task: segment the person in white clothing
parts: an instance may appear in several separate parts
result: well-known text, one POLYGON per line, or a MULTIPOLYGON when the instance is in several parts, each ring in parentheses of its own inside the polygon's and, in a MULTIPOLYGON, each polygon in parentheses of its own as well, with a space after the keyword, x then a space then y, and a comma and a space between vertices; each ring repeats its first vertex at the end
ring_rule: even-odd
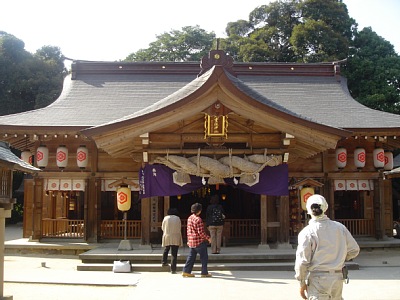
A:
POLYGON ((177 259, 178 251, 179 247, 183 245, 181 230, 181 220, 179 216, 178 210, 175 208, 170 208, 167 213, 168 215, 164 217, 161 228, 163 232, 162 241, 162 247, 165 247, 162 258, 162 266, 168 266, 167 260, 170 249, 171 251, 171 263, 170 270, 172 274, 176 274, 177 268, 177 259))
POLYGON ((357 256, 360 250, 359 246, 351 234, 345 226, 338 222, 330 220, 325 214, 328 208, 328 204, 323 196, 316 194, 309 197, 306 204, 307 212, 311 215, 311 219, 306 227, 302 229, 298 236, 298 244, 296 253, 295 268, 295 277, 300 283, 300 294, 303 299, 316 300, 342 300, 343 280, 342 268, 345 266, 345 261, 349 261, 357 256))

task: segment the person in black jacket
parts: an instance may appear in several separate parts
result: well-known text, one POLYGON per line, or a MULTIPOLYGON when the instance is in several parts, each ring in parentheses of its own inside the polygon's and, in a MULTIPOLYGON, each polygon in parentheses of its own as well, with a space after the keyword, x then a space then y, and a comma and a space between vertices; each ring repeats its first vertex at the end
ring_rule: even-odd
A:
POLYGON ((211 246, 212 254, 220 254, 223 227, 225 215, 222 207, 219 203, 219 195, 213 195, 210 200, 211 204, 207 207, 206 216, 206 226, 210 233, 211 239, 211 246))

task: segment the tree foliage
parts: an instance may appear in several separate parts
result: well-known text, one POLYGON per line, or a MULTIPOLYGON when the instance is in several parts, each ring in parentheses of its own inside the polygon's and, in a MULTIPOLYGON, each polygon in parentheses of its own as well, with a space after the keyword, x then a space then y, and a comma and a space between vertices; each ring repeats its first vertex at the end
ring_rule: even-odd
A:
POLYGON ((0 115, 8 114, 26 111, 46 106, 53 102, 61 93, 63 80, 66 72, 63 62, 64 58, 59 48, 50 46, 45 46, 40 49, 34 54, 29 53, 24 49, 25 45, 24 42, 12 35, 5 32, 0 32, 0 104, 0 115))
MULTIPOLYGON (((258 7, 250 12, 248 20, 239 20, 228 23, 226 27, 226 38, 220 39, 219 46, 239 62, 332 62, 347 59, 344 70, 351 95, 360 102, 372 108, 400 114, 400 58, 395 52, 393 46, 375 33, 370 27, 358 32, 356 21, 349 16, 347 8, 342 0, 278 0, 258 7)), ((61 90, 65 71, 63 63, 63 56, 59 48, 45 45, 33 55, 24 50, 24 42, 5 32, 0 32, 0 114, 7 114, 46 106, 57 98, 61 90)), ((124 61, 169 61, 173 62, 200 61, 216 44, 214 32, 208 32, 197 26, 187 26, 179 30, 173 30, 158 35, 148 48, 139 50, 130 54, 124 61)))
POLYGON ((350 91, 353 97, 366 106, 376 109, 400 114, 400 58, 396 53, 392 45, 374 32, 372 28, 368 27, 357 33, 346 65, 345 74, 348 79, 348 83, 350 91))
POLYGON ((194 61, 200 61, 203 56, 206 55, 211 48, 215 35, 213 32, 209 33, 197 26, 187 26, 182 28, 182 30, 173 30, 157 36, 157 40, 151 43, 147 49, 141 49, 136 52, 130 54, 124 61, 169 61, 173 62, 194 61))
POLYGON ((256 8, 250 13, 248 21, 240 20, 228 24, 226 30, 227 37, 226 50, 239 61, 290 62, 316 62, 340 60, 346 57, 356 24, 354 20, 348 14, 347 7, 339 0, 288 0, 284 1, 277 1, 256 8))

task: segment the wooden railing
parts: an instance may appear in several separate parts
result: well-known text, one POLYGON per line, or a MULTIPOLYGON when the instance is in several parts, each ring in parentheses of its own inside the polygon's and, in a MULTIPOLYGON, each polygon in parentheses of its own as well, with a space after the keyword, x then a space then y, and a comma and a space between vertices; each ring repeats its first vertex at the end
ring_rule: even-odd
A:
POLYGON ((227 225, 229 224, 230 229, 229 233, 231 238, 260 238, 260 220, 258 219, 232 219, 226 221, 227 225))
MULTIPOLYGON (((42 237, 61 238, 84 238, 84 220, 54 219, 42 219, 42 237)), ((238 238, 243 239, 260 237, 260 219, 226 219, 223 234, 225 238, 238 238)), ((335 220, 345 225, 354 236, 374 236, 375 231, 374 220, 360 219, 337 219, 335 220)), ((121 239, 125 237, 125 225, 123 220, 103 220, 101 223, 101 231, 100 235, 102 239, 121 239)), ((130 239, 135 238, 141 238, 141 220, 126 220, 126 237, 130 239)), ((186 240, 186 226, 187 222, 186 219, 182 221, 182 236, 186 240)), ((161 226, 160 222, 152 224, 157 227, 161 226)))
MULTIPOLYGON (((102 220, 101 223, 101 232, 100 236, 104 239, 111 239, 115 238, 122 239, 125 237, 125 224, 123 220, 102 220)), ((126 237, 131 239, 134 238, 141 238, 141 220, 126 220, 126 237)))
POLYGON ((341 223, 347 227, 347 228, 353 236, 373 236, 375 235, 375 231, 374 220, 368 219, 335 219, 335 221, 337 221, 341 223))
POLYGON ((42 237, 44 238, 48 237, 55 238, 84 238, 84 220, 80 220, 58 219, 42 219, 42 237))

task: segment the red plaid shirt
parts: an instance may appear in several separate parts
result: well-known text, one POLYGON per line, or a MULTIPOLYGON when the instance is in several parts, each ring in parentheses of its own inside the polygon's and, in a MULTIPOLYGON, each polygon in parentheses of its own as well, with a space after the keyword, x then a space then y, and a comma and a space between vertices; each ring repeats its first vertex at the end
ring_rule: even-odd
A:
POLYGON ((210 238, 205 232, 204 227, 203 221, 202 221, 201 217, 195 214, 193 214, 188 218, 187 223, 187 237, 188 241, 187 243, 190 248, 194 248, 200 245, 201 243, 210 238))

